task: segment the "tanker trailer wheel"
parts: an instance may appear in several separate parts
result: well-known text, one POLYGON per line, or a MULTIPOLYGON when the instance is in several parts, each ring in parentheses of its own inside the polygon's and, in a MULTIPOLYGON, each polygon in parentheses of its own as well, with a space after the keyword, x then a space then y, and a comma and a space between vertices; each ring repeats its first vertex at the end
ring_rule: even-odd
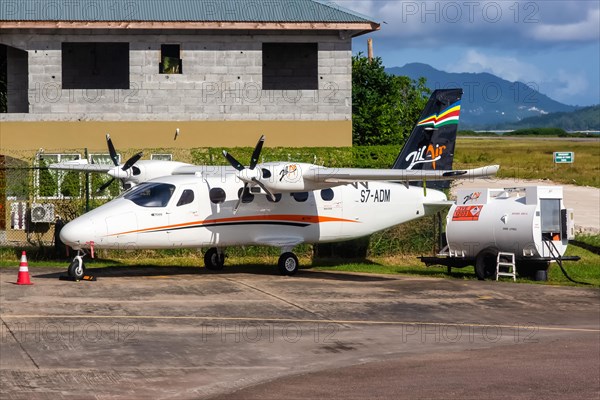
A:
POLYGON ((480 280, 490 279, 495 280, 496 276, 496 267, 498 251, 496 248, 491 247, 483 250, 479 252, 476 258, 475 269, 476 276, 480 280))

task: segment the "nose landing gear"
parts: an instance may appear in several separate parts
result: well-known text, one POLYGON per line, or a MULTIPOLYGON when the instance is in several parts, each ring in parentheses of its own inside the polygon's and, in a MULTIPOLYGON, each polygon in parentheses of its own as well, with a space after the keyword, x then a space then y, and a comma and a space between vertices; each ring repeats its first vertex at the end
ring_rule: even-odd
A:
POLYGON ((79 280, 83 278, 85 274, 85 265, 83 261, 84 254, 86 253, 82 250, 77 250, 77 254, 73 260, 70 264, 68 268, 68 276, 74 279, 79 280))

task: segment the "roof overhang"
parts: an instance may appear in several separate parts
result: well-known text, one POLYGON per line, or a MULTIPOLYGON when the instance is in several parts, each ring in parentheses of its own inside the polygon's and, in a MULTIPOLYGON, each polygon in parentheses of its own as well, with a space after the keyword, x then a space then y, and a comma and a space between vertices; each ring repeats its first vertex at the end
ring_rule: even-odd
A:
POLYGON ((356 32, 351 36, 357 36, 380 29, 380 24, 373 22, 259 22, 190 22, 168 21, 0 21, 0 29, 127 29, 134 30, 153 29, 176 30, 321 30, 352 31, 356 32))

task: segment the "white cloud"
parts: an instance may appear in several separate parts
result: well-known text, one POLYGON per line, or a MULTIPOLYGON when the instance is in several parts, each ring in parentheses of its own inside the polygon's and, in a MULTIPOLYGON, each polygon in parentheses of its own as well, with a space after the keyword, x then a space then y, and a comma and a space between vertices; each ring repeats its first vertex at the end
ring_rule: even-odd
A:
POLYGON ((511 82, 520 81, 558 101, 569 104, 576 102, 579 96, 586 93, 589 83, 583 71, 575 72, 562 69, 543 71, 535 65, 521 61, 515 57, 509 56, 488 55, 476 50, 468 50, 462 58, 461 62, 450 64, 445 67, 445 71, 459 73, 464 72, 477 73, 488 72, 511 82))
POLYGON ((557 76, 555 79, 555 85, 554 89, 551 93, 551 97, 558 99, 573 98, 585 92, 588 86, 587 80, 582 73, 570 73, 561 69, 557 71, 557 76))
POLYGON ((600 9, 588 10, 585 20, 571 23, 555 24, 540 24, 535 26, 531 32, 532 37, 539 41, 548 42, 560 42, 583 41, 596 41, 600 40, 600 9))
POLYGON ((476 50, 468 50, 460 63, 455 63, 451 64, 446 67, 448 72, 470 72, 474 73, 483 72, 487 72, 495 75, 512 82, 516 81, 520 81, 525 83, 538 81, 542 78, 544 74, 539 68, 534 65, 521 61, 514 57, 510 56, 487 55, 476 50))
POLYGON ((532 1, 528 0, 512 1, 484 0, 474 1, 410 0, 337 0, 338 4, 369 16, 382 23, 380 32, 376 34, 383 40, 391 40, 399 44, 406 42, 413 46, 433 47, 447 44, 460 45, 483 46, 501 48, 546 48, 550 45, 562 45, 569 42, 598 42, 600 33, 600 10, 598 1, 575 0, 563 1, 532 1))

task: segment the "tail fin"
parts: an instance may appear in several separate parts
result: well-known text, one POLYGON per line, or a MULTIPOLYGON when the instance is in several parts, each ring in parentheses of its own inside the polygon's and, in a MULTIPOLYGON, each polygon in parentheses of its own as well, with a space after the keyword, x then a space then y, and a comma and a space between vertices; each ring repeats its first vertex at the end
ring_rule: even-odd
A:
MULTIPOLYGON (((461 88, 456 89, 440 89, 433 92, 411 134, 392 167, 394 169, 423 170, 451 170, 452 166, 460 109, 460 102, 463 92, 461 88)), ((449 181, 427 182, 427 187, 434 188, 449 188, 449 181)))

